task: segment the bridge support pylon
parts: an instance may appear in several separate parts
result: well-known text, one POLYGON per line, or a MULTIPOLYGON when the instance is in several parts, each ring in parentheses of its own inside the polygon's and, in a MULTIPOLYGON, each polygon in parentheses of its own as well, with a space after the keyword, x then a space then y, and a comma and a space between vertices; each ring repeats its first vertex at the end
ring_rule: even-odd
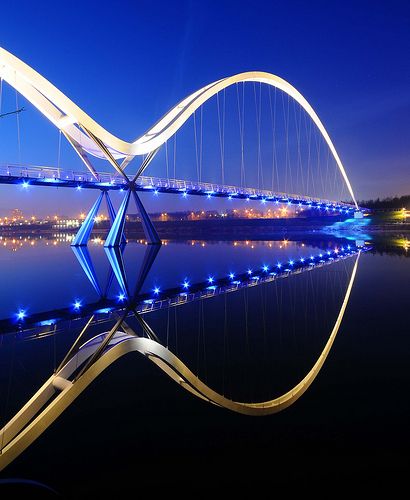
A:
POLYGON ((107 248, 118 246, 120 245, 124 238, 124 229, 127 211, 130 199, 132 194, 139 212, 145 236, 148 244, 161 245, 161 241, 155 228, 138 195, 131 184, 123 200, 116 216, 113 222, 109 233, 103 246, 107 248))
POLYGON ((102 190, 100 195, 90 210, 80 228, 73 240, 71 244, 73 246, 82 246, 87 245, 92 229, 94 225, 96 216, 100 207, 104 194, 102 190))
MULTIPOLYGON (((105 197, 106 204, 109 217, 112 225, 113 225, 116 218, 116 214, 111 199, 107 190, 102 190, 98 198, 90 210, 76 235, 72 241, 71 246, 86 246, 88 243, 92 229, 93 229, 95 221, 103 199, 105 197)), ((126 240, 123 233, 119 244, 125 244, 126 240)))

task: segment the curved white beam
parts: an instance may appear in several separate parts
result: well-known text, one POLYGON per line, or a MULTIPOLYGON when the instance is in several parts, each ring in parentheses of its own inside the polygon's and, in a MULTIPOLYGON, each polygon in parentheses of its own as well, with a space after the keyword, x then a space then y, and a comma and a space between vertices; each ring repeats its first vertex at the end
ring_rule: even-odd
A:
POLYGON ((242 82, 260 82, 275 87, 289 95, 305 110, 317 127, 328 146, 336 162, 356 207, 358 207, 352 187, 340 158, 327 131, 316 113, 308 102, 297 89, 284 79, 270 73, 254 71, 241 73, 233 76, 221 79, 202 88, 184 99, 167 113, 152 127, 143 135, 134 142, 127 142, 113 135, 96 122, 52 84, 29 66, 7 51, 0 47, 0 77, 12 86, 34 105, 57 127, 79 144, 87 152, 97 157, 106 159, 106 157, 93 140, 84 131, 89 131, 106 146, 115 159, 144 155, 154 151, 174 135, 195 111, 209 99, 222 90, 234 84, 242 82))

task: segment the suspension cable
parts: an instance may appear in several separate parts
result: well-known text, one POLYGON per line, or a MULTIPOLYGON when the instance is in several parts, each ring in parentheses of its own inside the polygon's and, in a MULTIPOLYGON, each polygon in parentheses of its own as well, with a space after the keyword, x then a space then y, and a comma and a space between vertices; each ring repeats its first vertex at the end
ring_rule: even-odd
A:
POLYGON ((242 99, 242 112, 241 109, 240 95, 239 88, 239 83, 236 84, 237 98, 238 112, 239 124, 239 128, 241 147, 241 171, 240 169, 241 175, 240 174, 241 182, 241 187, 244 187, 246 182, 245 173, 244 150, 244 100, 245 86, 245 82, 243 82, 242 99))
MULTIPOLYGON (((20 125, 19 114, 21 113, 16 113, 17 130, 18 148, 18 159, 20 166, 22 162, 21 157, 21 146, 20 129, 20 125)), ((16 109, 19 109, 18 102, 18 93, 16 89, 15 94, 16 109)))
POLYGON ((197 135, 196 116, 196 111, 194 111, 193 116, 194 135, 195 153, 196 164, 197 178, 198 183, 199 181, 199 166, 198 147, 197 135))
POLYGON ((221 169, 221 173, 222 185, 226 184, 225 183, 224 163, 225 141, 224 143, 225 124, 225 88, 223 91, 222 114, 222 121, 221 119, 220 108, 219 97, 219 93, 217 93, 217 101, 218 123, 219 137, 220 149, 221 169))
POLYGON ((63 131, 59 130, 58 148, 57 166, 58 172, 58 177, 60 177, 60 166, 61 152, 61 148, 62 132, 63 131))
POLYGON ((165 144, 165 151, 166 169, 166 177, 169 184, 169 166, 168 149, 168 141, 166 141, 165 144))

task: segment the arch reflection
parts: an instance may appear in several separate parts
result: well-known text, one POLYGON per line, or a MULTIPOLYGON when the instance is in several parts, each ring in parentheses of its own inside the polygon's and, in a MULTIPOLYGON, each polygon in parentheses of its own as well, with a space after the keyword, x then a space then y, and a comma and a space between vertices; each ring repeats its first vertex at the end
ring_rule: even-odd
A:
MULTIPOLYGON (((159 250, 155 247, 147 247, 143 264, 140 269, 135 289, 125 306, 111 310, 111 319, 115 318, 115 322, 111 329, 84 342, 87 332, 95 320, 95 315, 91 314, 80 334, 56 370, 36 393, 0 432, 3 447, 0 457, 0 469, 2 469, 27 448, 107 367, 129 352, 138 352, 152 361, 170 377, 185 389, 200 398, 221 407, 237 412, 249 415, 265 415, 278 412, 288 407, 300 398, 313 382, 325 362, 339 330, 354 284, 361 250, 355 249, 332 260, 324 261, 315 266, 296 269, 280 275, 270 276, 256 280, 256 285, 301 272, 302 269, 311 270, 333 263, 350 256, 355 256, 355 261, 341 307, 329 337, 321 353, 311 369, 293 388, 276 398, 255 403, 230 399, 214 390, 195 375, 184 362, 161 343, 158 337, 145 319, 144 315, 155 309, 152 301, 145 309, 141 310, 141 288, 159 250), (143 334, 139 336, 129 324, 128 317, 135 317, 142 328, 143 334)), ((183 300, 174 300, 171 291, 166 298, 158 299, 158 308, 170 307, 209 297, 209 293, 225 293, 239 290, 246 286, 255 286, 255 280, 242 281, 233 286, 222 282, 206 292, 198 285, 195 291, 189 294, 184 294, 183 300)), ((118 282, 124 284, 124 289, 129 290, 122 260, 122 252, 118 249, 110 252, 108 257, 112 270, 108 282, 115 276, 118 282)), ((93 266, 86 252, 78 253, 80 263, 96 290, 103 290, 93 274, 93 266)))

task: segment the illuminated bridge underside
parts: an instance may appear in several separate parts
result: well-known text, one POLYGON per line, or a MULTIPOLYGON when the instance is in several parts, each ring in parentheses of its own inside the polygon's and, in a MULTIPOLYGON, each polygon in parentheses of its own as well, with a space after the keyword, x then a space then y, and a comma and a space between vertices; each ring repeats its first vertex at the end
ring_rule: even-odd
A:
MULTIPOLYGON (((167 113, 143 135, 133 142, 127 142, 113 135, 96 122, 47 80, 29 66, 5 50, 0 47, 0 77, 13 87, 29 101, 65 135, 92 173, 95 172, 91 164, 82 156, 89 154, 109 161, 118 173, 123 173, 123 169, 135 156, 152 155, 169 139, 176 133, 194 112, 208 100, 227 87, 242 82, 260 82, 274 87, 286 93, 302 107, 316 125, 336 162, 356 207, 357 203, 352 188, 341 160, 324 126, 316 113, 307 101, 290 83, 273 74, 255 71, 242 73, 216 81, 200 89, 184 99, 167 113), (117 164, 117 159, 125 159, 121 165, 117 164)), ((140 175, 145 166, 139 170, 140 175)))
POLYGON ((138 352, 147 357, 182 387, 201 399, 230 410, 248 415, 266 415, 278 412, 288 407, 301 397, 313 382, 325 362, 339 330, 350 296, 356 274, 360 252, 357 257, 341 308, 327 342, 312 368, 298 384, 282 395, 274 399, 257 403, 240 402, 229 399, 212 389, 204 383, 174 354, 156 341, 116 331, 100 357, 82 374, 77 378, 73 376, 79 366, 87 362, 99 349, 108 333, 98 335, 81 346, 78 352, 54 374, 46 382, 30 400, 0 432, 1 438, 4 445, 0 459, 0 471, 4 468, 29 446, 89 385, 102 372, 118 359, 130 352, 138 352))
MULTIPOLYGON (((351 204, 295 194, 290 194, 268 190, 234 186, 230 186, 213 183, 200 182, 144 176, 139 176, 135 183, 135 190, 143 192, 178 194, 182 196, 191 195, 249 200, 257 200, 269 202, 282 203, 326 209, 341 209, 351 211, 355 211, 355 206, 351 204)), ((66 171, 57 168, 45 167, 24 167, 13 165, 0 166, 0 184, 20 184, 26 187, 29 185, 94 189, 107 190, 127 190, 128 186, 125 180, 113 174, 97 172, 97 177, 81 172, 66 171)))

